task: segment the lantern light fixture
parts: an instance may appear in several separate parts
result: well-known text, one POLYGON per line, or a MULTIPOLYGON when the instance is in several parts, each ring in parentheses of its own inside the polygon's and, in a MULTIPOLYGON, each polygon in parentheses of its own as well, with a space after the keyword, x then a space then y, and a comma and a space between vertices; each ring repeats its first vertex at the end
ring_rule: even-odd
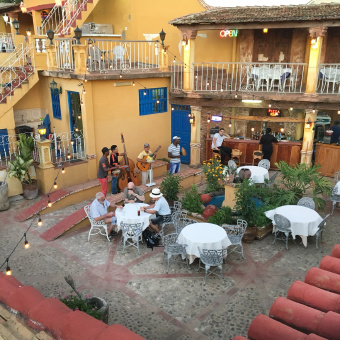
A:
POLYGON ((310 129, 312 125, 312 123, 309 117, 308 120, 305 124, 305 129, 310 129))
POLYGON ((48 39, 50 39, 50 45, 53 45, 54 31, 53 31, 50 29, 46 32, 47 34, 48 39))
POLYGON ((268 33, 268 28, 263 28, 263 33, 268 33))
POLYGON ((186 34, 183 34, 182 45, 183 46, 184 46, 188 45, 188 38, 186 34))
POLYGON ((61 94, 62 94, 62 90, 61 86, 58 90, 58 85, 55 81, 54 78, 50 84, 50 87, 49 87, 54 95, 57 96, 61 94))
POLYGON ((7 264, 6 265, 6 275, 10 276, 12 273, 11 272, 11 268, 10 268, 8 263, 9 261, 8 257, 6 260, 7 264))
POLYGON ((9 17, 6 13, 3 15, 3 19, 6 25, 9 24, 10 24, 9 17))
POLYGON ((317 37, 315 33, 314 34, 311 40, 311 45, 313 49, 317 49, 318 47, 318 42, 319 38, 317 37))
POLYGON ((82 30, 77 26, 75 30, 74 31, 74 37, 77 41, 78 46, 80 44, 81 44, 80 40, 82 36, 82 30))
POLYGON ((38 127, 38 132, 40 136, 40 140, 42 141, 46 139, 45 134, 46 136, 46 128, 43 124, 43 120, 41 117, 40 121, 41 119, 41 122, 39 126, 38 127))
POLYGON ((31 35, 31 30, 32 29, 28 28, 26 30, 26 34, 29 38, 31 35))
POLYGON ((229 128, 233 127, 232 126, 231 117, 229 123, 229 128))
POLYGON ((19 35, 19 31, 20 25, 19 21, 16 19, 15 18, 12 22, 12 24, 15 30, 16 30, 16 34, 19 35))
POLYGON ((195 117, 191 112, 189 115, 189 120, 190 124, 194 124, 195 122, 195 117))
POLYGON ((166 34, 163 29, 162 30, 159 34, 162 44, 163 48, 164 46, 164 42, 166 34))

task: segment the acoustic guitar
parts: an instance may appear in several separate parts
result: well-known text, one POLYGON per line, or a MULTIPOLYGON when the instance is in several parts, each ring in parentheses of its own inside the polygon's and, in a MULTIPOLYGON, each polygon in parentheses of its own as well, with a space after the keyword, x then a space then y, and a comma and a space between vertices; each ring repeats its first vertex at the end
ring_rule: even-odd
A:
POLYGON ((156 154, 159 150, 162 147, 159 145, 153 154, 149 154, 144 156, 142 160, 143 161, 138 161, 136 164, 137 168, 141 171, 144 172, 150 169, 151 165, 151 162, 153 162, 156 156, 156 154))

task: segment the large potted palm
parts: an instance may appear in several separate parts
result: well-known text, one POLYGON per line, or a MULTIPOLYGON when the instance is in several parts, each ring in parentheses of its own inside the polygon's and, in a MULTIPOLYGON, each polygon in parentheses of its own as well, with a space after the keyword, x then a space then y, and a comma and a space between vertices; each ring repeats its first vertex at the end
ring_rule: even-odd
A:
POLYGON ((24 134, 19 134, 19 140, 17 143, 19 152, 14 161, 9 162, 9 170, 8 174, 9 178, 13 177, 18 179, 22 184, 24 197, 27 199, 35 199, 38 195, 38 190, 37 181, 34 179, 32 179, 29 173, 29 169, 32 165, 33 161, 32 154, 34 147, 34 142, 33 138, 24 134))

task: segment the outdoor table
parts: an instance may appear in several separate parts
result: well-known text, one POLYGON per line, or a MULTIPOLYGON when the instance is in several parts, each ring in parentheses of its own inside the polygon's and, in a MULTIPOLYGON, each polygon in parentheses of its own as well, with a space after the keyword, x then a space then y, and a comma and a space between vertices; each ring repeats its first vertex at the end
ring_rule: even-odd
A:
POLYGON ((204 249, 215 250, 224 249, 228 247, 231 243, 229 239, 225 230, 221 227, 217 225, 209 223, 195 223, 184 227, 179 236, 177 242, 180 244, 187 244, 186 250, 190 265, 194 261, 196 257, 200 257, 198 246, 201 250, 204 249))
POLYGON ((255 183, 261 183, 261 184, 265 183, 265 179, 269 180, 269 174, 267 169, 257 166, 242 166, 237 169, 237 175, 241 169, 249 169, 251 172, 251 177, 250 179, 255 183))
POLYGON ((128 224, 143 223, 143 230, 145 230, 149 225, 149 221, 151 216, 152 215, 143 211, 140 211, 140 216, 138 216, 138 210, 141 208, 139 207, 148 206, 148 204, 142 203, 126 203, 123 209, 119 208, 117 208, 115 212, 115 216, 117 217, 117 226, 118 230, 121 230, 120 225, 122 222, 128 224))
POLYGON ((273 221, 273 231, 274 233, 276 228, 275 226, 274 215, 277 214, 283 215, 285 217, 290 221, 291 225, 291 230, 293 238, 295 239, 296 235, 300 236, 305 247, 307 247, 307 237, 315 235, 318 230, 318 226, 323 220, 321 216, 314 210, 303 206, 293 205, 285 205, 269 211, 265 212, 266 216, 273 221))

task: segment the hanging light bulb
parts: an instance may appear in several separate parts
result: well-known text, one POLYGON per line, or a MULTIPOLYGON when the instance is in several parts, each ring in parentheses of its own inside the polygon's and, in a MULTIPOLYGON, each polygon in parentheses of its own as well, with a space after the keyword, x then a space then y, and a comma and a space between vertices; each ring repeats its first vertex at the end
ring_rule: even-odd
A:
POLYGON ((27 242, 26 233, 24 233, 25 239, 24 247, 25 249, 29 249, 30 245, 28 241, 27 242))
POLYGON ((184 70, 186 70, 186 63, 184 66, 184 70))
POLYGON ((207 121, 207 123, 210 123, 211 122, 211 118, 209 114, 207 121))
POLYGON ((119 76, 120 80, 121 79, 123 78, 122 71, 119 76))
POLYGON ((61 171, 63 175, 65 172, 65 170, 63 166, 61 171))
POLYGON ((197 79, 198 78, 197 71, 195 74, 195 79, 197 79))
POLYGON ((84 87, 83 88, 83 93, 85 96, 86 92, 86 91, 84 87))
POLYGON ((340 115, 340 110, 338 110, 337 113, 338 114, 340 115))
POLYGON ((293 111, 293 107, 289 107, 291 108, 288 110, 293 111))
POLYGON ((47 206, 50 208, 51 206, 52 208, 52 202, 50 200, 49 198, 47 206))
POLYGON ((158 105, 160 103, 159 99, 157 99, 156 102, 158 105))
POLYGON ((88 81, 86 77, 84 81, 87 82, 88 81))
POLYGON ((173 62, 174 64, 176 60, 176 56, 174 56, 173 62))
POLYGON ((312 111, 314 114, 316 112, 314 108, 312 111))
POLYGON ((284 132, 284 128, 282 126, 280 129, 281 134, 282 133, 284 132))
POLYGON ((79 128, 75 128, 75 131, 78 132, 79 130, 79 128))
POLYGON ((67 158, 68 159, 72 158, 71 157, 70 153, 68 151, 67 158))
POLYGON ((144 89, 143 95, 146 96, 147 94, 147 93, 144 89))
POLYGON ((254 132, 255 128, 254 130, 254 126, 253 128, 252 126, 251 131, 254 132))
POLYGON ((57 182, 55 180, 53 185, 54 189, 57 189, 57 182))
POLYGON ((135 86, 135 81, 133 81, 132 85, 135 86))
POLYGON ((171 110, 174 111, 174 107, 172 107, 171 110))
POLYGON ((40 215, 39 216, 38 223, 37 224, 39 227, 42 226, 42 221, 40 215))
POLYGON ((231 119, 230 117, 229 127, 231 127, 232 126, 231 119))
POLYGON ((207 86, 211 86, 210 85, 209 79, 206 84, 207 86))
POLYGON ((81 119, 81 115, 79 115, 76 117, 80 120, 81 119))
POLYGON ((235 97, 236 100, 238 96, 236 92, 235 97))
POLYGON ((273 106, 270 104, 268 104, 268 107, 271 108, 273 106))
POLYGON ((7 258, 6 262, 7 260, 6 271, 6 275, 8 275, 8 276, 12 275, 11 271, 11 267, 10 269, 8 262, 9 261, 7 258))

